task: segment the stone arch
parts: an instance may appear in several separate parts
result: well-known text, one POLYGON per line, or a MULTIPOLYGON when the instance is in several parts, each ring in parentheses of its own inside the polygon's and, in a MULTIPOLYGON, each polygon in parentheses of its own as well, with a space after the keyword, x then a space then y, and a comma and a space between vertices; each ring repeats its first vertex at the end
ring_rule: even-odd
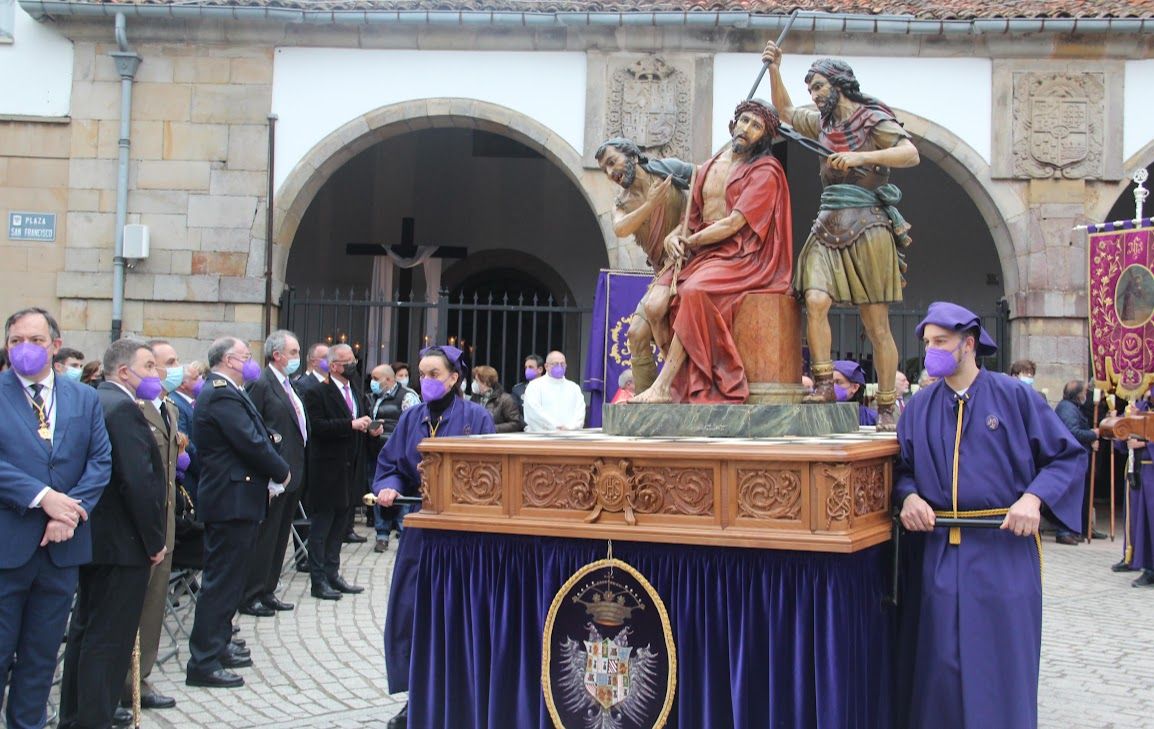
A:
POLYGON ((988 228, 995 245, 1002 270, 1006 299, 1011 300, 1020 290, 1019 254, 1015 246, 1016 234, 1028 228, 1028 209, 1010 185, 996 183, 992 178, 990 165, 967 143, 948 129, 922 117, 900 109, 895 109, 897 116, 911 134, 922 158, 934 162, 964 189, 976 206, 988 228))
POLYGON ((610 261, 616 260, 619 243, 612 229, 611 199, 599 194, 589 185, 579 152, 546 126, 526 115, 499 105, 477 100, 456 98, 433 98, 401 102, 382 107, 356 117, 331 133, 311 148, 290 172, 276 194, 274 214, 274 278, 277 283, 285 280, 289 252, 306 210, 322 187, 337 170, 362 151, 379 142, 414 131, 439 127, 477 129, 509 137, 535 150, 555 165, 578 189, 598 222, 610 261))
POLYGON ((444 270, 442 277, 442 287, 451 291, 473 276, 496 267, 508 267, 516 269, 537 280, 547 289, 557 302, 566 300, 571 304, 576 300, 566 280, 549 264, 537 257, 522 251, 511 249, 492 249, 475 253, 464 259, 455 262, 444 270))
MULTIPOLYGON (((1132 182, 1131 175, 1140 168, 1147 168, 1154 164, 1154 140, 1151 140, 1127 160, 1123 166, 1125 177, 1118 181, 1106 184, 1098 198, 1088 211, 1091 223, 1105 222, 1111 210, 1130 186, 1132 182)), ((1154 201, 1147 200, 1144 210, 1144 214, 1147 218, 1154 214, 1154 201)), ((1154 179, 1144 185, 1149 189, 1154 189, 1154 179)))

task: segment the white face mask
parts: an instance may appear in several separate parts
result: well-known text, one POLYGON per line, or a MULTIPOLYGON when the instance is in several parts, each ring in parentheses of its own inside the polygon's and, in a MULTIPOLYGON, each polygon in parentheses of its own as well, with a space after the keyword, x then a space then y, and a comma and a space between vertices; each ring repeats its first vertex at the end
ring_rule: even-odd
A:
POLYGON ((1020 381, 1027 385, 1032 386, 1034 382, 1034 377, 1026 375, 1019 375, 1020 381))

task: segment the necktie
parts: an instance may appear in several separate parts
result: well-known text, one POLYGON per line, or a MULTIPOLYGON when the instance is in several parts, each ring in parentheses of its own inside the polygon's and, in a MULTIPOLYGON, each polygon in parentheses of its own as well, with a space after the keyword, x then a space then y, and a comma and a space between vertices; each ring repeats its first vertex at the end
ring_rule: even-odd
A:
POLYGON ((344 394, 344 398, 351 415, 355 416, 356 414, 348 382, 343 385, 344 394))
POLYGON ((30 386, 32 393, 31 398, 35 415, 38 423, 38 433, 39 437, 46 441, 50 440, 51 436, 50 434, 48 416, 41 393, 44 387, 41 383, 35 383, 30 386))
POLYGON ((167 430, 171 430, 171 424, 169 418, 168 411, 165 404, 163 400, 162 400, 159 406, 159 410, 163 424, 167 430))
POLYGON ((287 379, 282 382, 283 385, 289 400, 293 407, 301 434, 304 436, 306 431, 304 422, 301 411, 293 395, 292 388, 287 379))

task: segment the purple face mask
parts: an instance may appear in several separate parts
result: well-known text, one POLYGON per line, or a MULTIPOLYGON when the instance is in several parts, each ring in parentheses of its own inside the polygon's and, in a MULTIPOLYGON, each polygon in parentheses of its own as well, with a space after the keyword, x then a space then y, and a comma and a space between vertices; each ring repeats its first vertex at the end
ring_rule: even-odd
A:
POLYGON ((445 383, 438 379, 434 378, 427 378, 421 377, 420 382, 421 393, 422 399, 426 402, 430 402, 440 400, 446 394, 447 390, 445 383))
POLYGON ((557 364, 550 366, 549 371, 550 376, 556 379, 560 379, 564 378, 566 371, 566 366, 563 364, 557 364))
POLYGON ((834 388, 835 396, 837 401, 842 402, 847 401, 849 397, 848 390, 841 385, 835 383, 834 388))
POLYGON ((45 348, 30 342, 20 342, 9 349, 9 358, 13 368, 18 374, 28 377, 35 375, 42 371, 48 364, 48 353, 45 348))
POLYGON ((261 372, 260 366, 254 359, 250 358, 242 365, 242 378, 245 383, 250 383, 259 379, 261 372))
POLYGON ((321 372, 325 374, 329 374, 329 364, 327 360, 323 359, 317 363, 316 369, 321 372))
POLYGON ((163 381, 157 376, 153 376, 141 377, 137 375, 141 380, 134 390, 137 397, 143 400, 150 401, 155 400, 163 391, 163 381))
POLYGON ((526 381, 531 381, 537 378, 539 374, 536 368, 532 367, 526 367, 524 374, 526 381))
POLYGON ((182 451, 178 456, 176 466, 177 471, 186 471, 190 465, 191 459, 188 453, 182 451))
POLYGON ((950 350, 937 348, 928 348, 925 354, 924 363, 927 374, 934 377, 943 378, 954 374, 960 364, 954 357, 954 350, 950 350))
POLYGON ((205 381, 203 377, 199 377, 191 386, 191 391, 194 398, 198 396, 204 387, 205 381))

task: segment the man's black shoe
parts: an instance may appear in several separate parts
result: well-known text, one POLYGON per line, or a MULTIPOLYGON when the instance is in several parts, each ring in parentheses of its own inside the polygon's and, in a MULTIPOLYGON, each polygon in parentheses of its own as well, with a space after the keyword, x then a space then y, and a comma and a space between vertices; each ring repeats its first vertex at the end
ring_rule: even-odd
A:
POLYGON ((245 639, 239 638, 234 638, 230 641, 231 645, 238 649, 242 649, 246 648, 247 643, 245 639))
POLYGON ((246 646, 240 646, 228 644, 228 647, 224 649, 225 655, 230 655, 239 659, 246 659, 251 655, 253 655, 252 649, 250 649, 246 646))
POLYGON ((1068 534, 1063 534, 1056 537, 1055 542, 1058 544, 1075 546, 1080 543, 1080 539, 1076 536, 1068 534))
POLYGON ((1123 572, 1134 571, 1134 568, 1127 562, 1123 560, 1118 562, 1111 566, 1111 571, 1118 573, 1123 572))
POLYGON ((389 720, 387 724, 387 729, 407 729, 407 710, 408 706, 407 701, 399 713, 389 720))
MULTIPOLYGON (((144 686, 141 690, 141 709, 163 709, 174 708, 177 702, 174 698, 160 694, 150 687, 144 686)), ((120 703, 120 707, 131 708, 131 696, 126 698, 122 696, 120 703)))
POLYGON ((329 578, 328 582, 333 588, 342 593, 349 594, 358 594, 364 591, 363 587, 351 584, 346 581, 339 575, 329 578))
POLYGON ((1154 586, 1154 570, 1144 569, 1139 577, 1132 581, 1132 587, 1143 587, 1154 586))
POLYGON ((293 610, 295 606, 291 603, 284 602, 275 596, 275 594, 269 594, 261 597, 260 602, 266 607, 275 611, 289 611, 293 610))
POLYGON ((209 687, 232 688, 243 686, 245 682, 242 677, 230 671, 224 669, 220 669, 209 674, 200 674, 190 673, 186 674, 186 685, 197 687, 209 687))
POLYGON ((260 617, 270 617, 275 615, 275 610, 264 605, 261 600, 257 599, 241 607, 239 612, 244 615, 260 617))
POLYGON ((113 727, 127 727, 131 726, 133 718, 131 710, 123 707, 117 707, 114 712, 111 725, 113 727))
POLYGON ((145 709, 166 709, 173 708, 177 705, 175 698, 163 695, 153 690, 151 691, 143 691, 141 695, 141 707, 145 709))
POLYGON ((235 635, 240 632, 240 626, 235 624, 233 624, 231 628, 231 631, 233 635, 235 635))
POLYGON ((243 655, 240 653, 230 651, 221 657, 220 661, 222 666, 227 669, 249 667, 253 665, 251 655, 243 655))
POLYGON ((1105 539, 1109 535, 1096 529, 1092 530, 1092 531, 1092 538, 1098 540, 1105 539))
POLYGON ((311 594, 313 597, 325 600, 338 600, 342 598, 342 594, 330 586, 327 581, 314 581, 311 590, 311 594))
POLYGON ((363 543, 367 542, 367 537, 362 536, 353 531, 350 531, 344 536, 343 541, 345 543, 363 543))

